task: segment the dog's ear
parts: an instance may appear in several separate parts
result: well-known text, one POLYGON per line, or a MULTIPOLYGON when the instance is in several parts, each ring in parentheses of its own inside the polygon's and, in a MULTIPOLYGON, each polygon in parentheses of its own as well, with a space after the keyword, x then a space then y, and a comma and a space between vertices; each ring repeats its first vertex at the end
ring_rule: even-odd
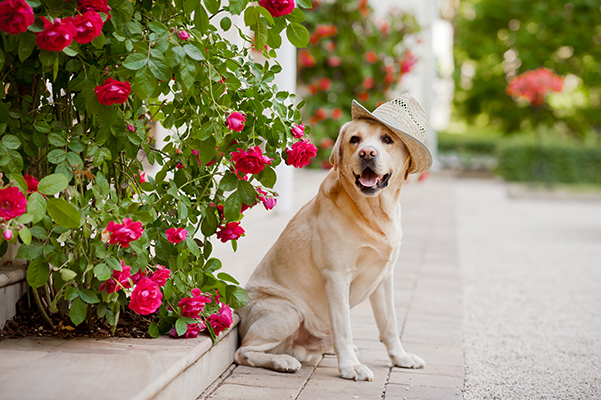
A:
POLYGON ((342 144, 348 125, 353 121, 351 121, 344 124, 340 129, 339 134, 335 143, 332 149, 331 154, 329 160, 330 164, 332 164, 334 169, 336 170, 342 158, 342 144))
POLYGON ((409 171, 411 167, 411 163, 412 161, 410 158, 407 166, 407 167, 405 171, 404 181, 406 182, 409 176, 409 171))

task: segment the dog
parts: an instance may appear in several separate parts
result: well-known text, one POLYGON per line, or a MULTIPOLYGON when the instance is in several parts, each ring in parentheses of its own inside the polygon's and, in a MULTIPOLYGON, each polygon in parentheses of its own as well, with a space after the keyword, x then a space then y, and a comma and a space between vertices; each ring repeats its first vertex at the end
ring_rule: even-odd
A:
POLYGON ((341 128, 330 158, 333 167, 323 181, 316 196, 297 213, 253 273, 246 287, 249 297, 247 305, 237 311, 241 319, 239 330, 241 345, 235 355, 235 363, 285 372, 297 372, 301 367, 301 362, 316 354, 321 354, 334 348, 341 377, 348 379, 372 381, 374 373, 359 361, 353 345, 350 316, 351 308, 369 298, 374 314, 380 337, 394 366, 409 368, 423 368, 426 364, 420 357, 404 350, 400 341, 393 295, 393 269, 398 256, 402 237, 400 196, 403 183, 410 172, 420 172, 431 165, 431 154, 418 135, 425 132, 425 112, 409 94, 387 108, 382 106, 372 113, 353 101, 353 119, 341 128), (417 134, 407 134, 409 124, 417 134), (408 117, 407 104, 413 107, 408 117))

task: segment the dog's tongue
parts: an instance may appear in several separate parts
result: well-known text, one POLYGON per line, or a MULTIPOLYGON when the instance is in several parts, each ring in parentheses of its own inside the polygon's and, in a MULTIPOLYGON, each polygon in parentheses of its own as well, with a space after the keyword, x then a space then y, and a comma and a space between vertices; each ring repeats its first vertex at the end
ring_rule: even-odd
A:
POLYGON ((372 187, 376 186, 380 179, 377 174, 372 171, 371 169, 367 168, 361 175, 360 179, 359 177, 359 182, 365 187, 372 187))

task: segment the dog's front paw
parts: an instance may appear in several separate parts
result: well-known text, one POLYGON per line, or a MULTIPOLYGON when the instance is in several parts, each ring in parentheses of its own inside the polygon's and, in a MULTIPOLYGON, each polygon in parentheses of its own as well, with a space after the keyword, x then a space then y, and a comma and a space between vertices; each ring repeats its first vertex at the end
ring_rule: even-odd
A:
POLYGON ((425 361, 418 356, 414 354, 405 352, 401 353, 394 353, 392 352, 389 354, 394 365, 395 366, 405 368, 410 368, 417 369, 425 367, 425 361))
POLYGON ((374 376, 372 371, 369 368, 362 364, 357 364, 357 365, 346 367, 341 367, 340 370, 341 376, 346 379, 351 379, 356 381, 360 381, 364 380, 368 381, 372 381, 374 376))
POLYGON ((273 361, 273 370, 280 372, 292 372, 290 373, 296 372, 301 369, 301 363, 295 358, 289 355, 282 354, 280 355, 274 356, 273 361))

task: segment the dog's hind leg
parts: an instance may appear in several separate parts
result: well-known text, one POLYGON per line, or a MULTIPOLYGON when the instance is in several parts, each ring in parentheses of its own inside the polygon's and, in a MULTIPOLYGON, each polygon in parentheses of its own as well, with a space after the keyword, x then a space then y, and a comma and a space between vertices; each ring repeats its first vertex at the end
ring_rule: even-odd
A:
POLYGON ((296 334, 301 324, 302 318, 297 309, 290 303, 284 300, 276 298, 267 298, 251 305, 249 309, 241 310, 243 336, 241 346, 235 354, 235 363, 256 367, 266 368, 281 372, 297 372, 301 367, 301 362, 291 355, 284 353, 297 353, 293 348, 288 349, 286 342, 292 343, 292 339, 296 334), (276 354, 281 352, 285 354, 276 354))

